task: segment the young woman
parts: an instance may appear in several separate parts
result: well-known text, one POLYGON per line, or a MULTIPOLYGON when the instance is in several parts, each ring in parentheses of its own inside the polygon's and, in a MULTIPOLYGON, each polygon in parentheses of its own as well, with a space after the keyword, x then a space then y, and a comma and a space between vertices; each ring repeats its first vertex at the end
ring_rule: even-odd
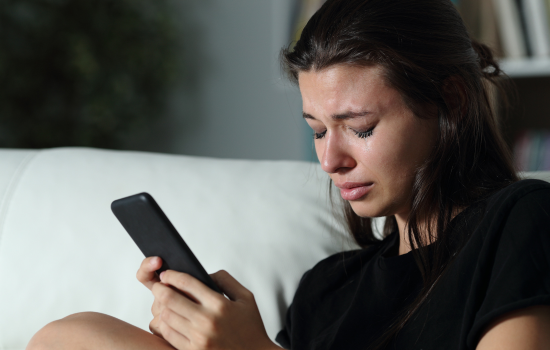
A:
MULTIPOLYGON (((511 164, 509 153, 501 138, 486 88, 489 83, 499 84, 501 72, 487 47, 471 40, 457 12, 449 0, 328 0, 308 23, 294 48, 282 52, 282 60, 291 79, 298 83, 303 99, 303 116, 313 130, 316 151, 322 167, 341 192, 349 230, 362 249, 333 255, 317 264, 303 276, 277 342, 287 349, 550 349, 550 183, 518 179, 511 164), (386 217, 383 241, 373 235, 369 217, 386 217)), ((105 315, 83 312, 49 324, 34 337, 27 349, 280 349, 267 337, 252 294, 223 270, 212 277, 231 300, 218 295, 188 275, 166 270, 158 280, 153 272, 161 266, 160 258, 144 259, 136 277, 155 294, 151 334, 105 315)))

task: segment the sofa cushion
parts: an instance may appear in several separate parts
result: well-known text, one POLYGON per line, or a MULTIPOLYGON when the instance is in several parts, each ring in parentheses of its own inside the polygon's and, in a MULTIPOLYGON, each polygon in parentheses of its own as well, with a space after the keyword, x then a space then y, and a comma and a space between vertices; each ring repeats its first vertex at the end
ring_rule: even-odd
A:
POLYGON ((327 195, 328 177, 313 163, 290 161, 263 161, 227 160, 149 153, 78 148, 62 148, 37 151, 0 150, 0 191, 2 198, 0 215, 0 349, 24 349, 31 336, 47 323, 76 312, 95 311, 108 314, 147 330, 151 317, 152 294, 136 280, 135 276, 143 256, 111 212, 110 204, 113 200, 140 192, 150 192, 209 273, 225 269, 254 293, 269 335, 273 338, 282 325, 282 319, 303 273, 324 257, 353 246, 333 214, 327 195))

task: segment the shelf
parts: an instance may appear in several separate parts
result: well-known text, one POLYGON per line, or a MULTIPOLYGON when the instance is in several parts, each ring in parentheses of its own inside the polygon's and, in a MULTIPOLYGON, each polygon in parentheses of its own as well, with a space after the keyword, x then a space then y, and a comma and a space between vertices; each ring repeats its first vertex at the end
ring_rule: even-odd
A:
POLYGON ((550 76, 550 58, 532 58, 530 59, 504 59, 500 60, 500 67, 506 74, 512 78, 542 77, 550 76))

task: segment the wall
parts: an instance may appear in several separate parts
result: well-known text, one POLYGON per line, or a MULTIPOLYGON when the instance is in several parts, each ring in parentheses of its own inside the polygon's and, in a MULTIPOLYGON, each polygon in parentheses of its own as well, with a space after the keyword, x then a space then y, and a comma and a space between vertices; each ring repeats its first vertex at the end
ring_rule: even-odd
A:
POLYGON ((299 90, 285 80, 280 72, 278 60, 279 49, 289 42, 294 0, 196 0, 192 2, 176 2, 180 8, 182 31, 186 40, 184 47, 188 54, 185 63, 192 69, 181 80, 179 86, 170 98, 171 104, 169 118, 149 128, 147 140, 134 144, 132 148, 183 154, 230 158, 311 160, 311 140, 307 125, 301 118, 301 101, 299 90))

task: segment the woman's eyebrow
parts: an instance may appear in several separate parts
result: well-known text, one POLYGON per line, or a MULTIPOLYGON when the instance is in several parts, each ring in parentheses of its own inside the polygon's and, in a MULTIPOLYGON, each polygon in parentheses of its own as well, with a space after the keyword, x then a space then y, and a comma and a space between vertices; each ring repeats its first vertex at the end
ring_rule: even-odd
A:
MULTIPOLYGON (((352 119, 358 117, 366 116, 366 115, 370 114, 370 112, 364 111, 360 112, 348 112, 341 114, 335 114, 330 117, 334 120, 343 120, 352 119)), ((311 119, 315 120, 317 119, 310 114, 303 112, 302 114, 304 119, 311 119)))

